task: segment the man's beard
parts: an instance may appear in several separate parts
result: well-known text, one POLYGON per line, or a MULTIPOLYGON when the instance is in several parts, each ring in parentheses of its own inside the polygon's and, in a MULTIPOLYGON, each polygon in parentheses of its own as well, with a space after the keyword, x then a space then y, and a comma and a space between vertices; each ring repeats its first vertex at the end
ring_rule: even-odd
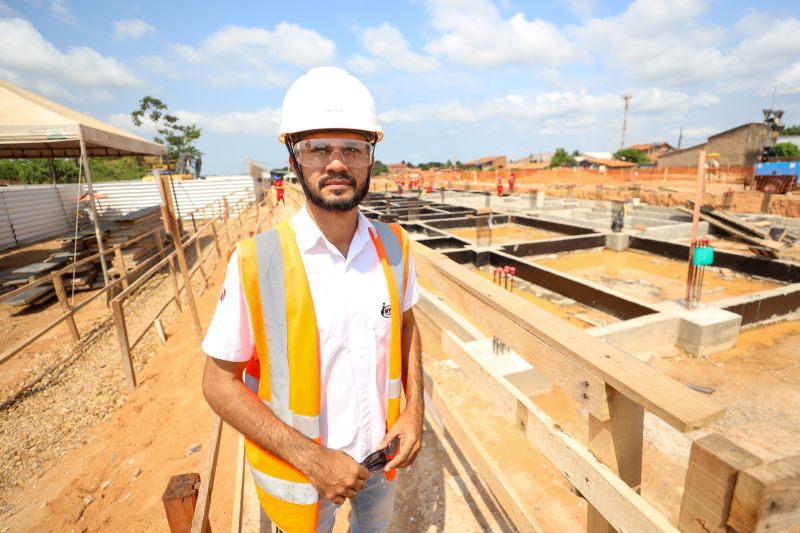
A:
POLYGON ((349 181, 354 190, 354 195, 350 198, 339 198, 337 197, 330 199, 323 198, 321 192, 317 192, 312 191, 306 182, 305 177, 298 176, 299 181, 307 199, 314 205, 324 210, 339 212, 347 212, 357 207, 369 192, 370 180, 369 174, 362 187, 358 187, 357 180, 348 174, 344 173, 329 173, 325 177, 320 179, 318 183, 318 190, 321 191, 328 181, 345 179, 349 181))

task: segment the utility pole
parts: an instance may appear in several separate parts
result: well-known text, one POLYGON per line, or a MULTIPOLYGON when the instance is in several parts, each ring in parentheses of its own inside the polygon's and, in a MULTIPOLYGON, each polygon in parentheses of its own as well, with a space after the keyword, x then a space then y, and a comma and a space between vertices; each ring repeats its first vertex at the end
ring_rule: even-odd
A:
POLYGON ((682 134, 683 126, 681 125, 679 134, 679 138, 677 144, 677 149, 679 149, 681 148, 682 138, 682 134))
POLYGON ((620 149, 621 151, 624 147, 625 143, 625 136, 627 125, 627 115, 629 106, 629 102, 633 94, 627 93, 622 96, 624 103, 624 115, 623 119, 621 140, 620 149))
POLYGON ((630 93, 626 93, 622 95, 622 99, 625 100, 625 111, 622 117, 622 139, 619 144, 619 149, 622 150, 625 146, 625 130, 628 129, 628 106, 633 95, 630 93))

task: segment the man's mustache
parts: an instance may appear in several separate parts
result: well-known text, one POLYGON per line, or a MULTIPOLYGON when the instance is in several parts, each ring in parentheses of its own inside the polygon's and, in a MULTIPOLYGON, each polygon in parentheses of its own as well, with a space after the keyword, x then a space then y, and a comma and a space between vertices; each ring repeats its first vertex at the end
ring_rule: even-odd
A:
POLYGON ((327 174, 319 179, 318 184, 319 188, 322 188, 332 181, 338 181, 347 180, 352 187, 355 188, 358 182, 351 176, 345 173, 331 173, 327 174))

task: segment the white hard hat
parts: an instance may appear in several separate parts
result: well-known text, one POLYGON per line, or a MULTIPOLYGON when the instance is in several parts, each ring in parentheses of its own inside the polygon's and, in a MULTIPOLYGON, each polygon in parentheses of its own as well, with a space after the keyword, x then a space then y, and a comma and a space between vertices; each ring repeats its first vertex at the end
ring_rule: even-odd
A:
POLYGON ((343 69, 334 67, 318 67, 312 69, 294 81, 287 91, 283 101, 281 121, 278 138, 281 143, 285 142, 286 135, 308 131, 332 129, 362 131, 376 134, 376 141, 383 139, 383 132, 377 117, 374 101, 369 91, 363 83, 343 69))

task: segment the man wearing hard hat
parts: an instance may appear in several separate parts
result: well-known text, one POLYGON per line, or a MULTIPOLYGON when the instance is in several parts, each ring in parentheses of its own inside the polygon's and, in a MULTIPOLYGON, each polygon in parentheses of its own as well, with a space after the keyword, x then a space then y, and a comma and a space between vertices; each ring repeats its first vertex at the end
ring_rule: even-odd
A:
POLYGON ((368 220, 357 208, 369 189, 375 146, 384 137, 369 90, 357 79, 338 67, 314 68, 293 83, 284 97, 279 138, 288 150, 290 163, 305 193, 306 203, 292 219, 238 244, 230 259, 222 293, 202 347, 207 357, 203 386, 206 400, 223 419, 246 437, 246 453, 262 508, 279 529, 288 532, 331 531, 338 507, 350 497, 352 531, 384 531, 391 521, 396 485, 396 469, 411 465, 421 447, 423 396, 420 339, 412 308, 419 298, 407 234, 401 227, 368 220), (406 398, 401 412, 401 392, 406 398))

